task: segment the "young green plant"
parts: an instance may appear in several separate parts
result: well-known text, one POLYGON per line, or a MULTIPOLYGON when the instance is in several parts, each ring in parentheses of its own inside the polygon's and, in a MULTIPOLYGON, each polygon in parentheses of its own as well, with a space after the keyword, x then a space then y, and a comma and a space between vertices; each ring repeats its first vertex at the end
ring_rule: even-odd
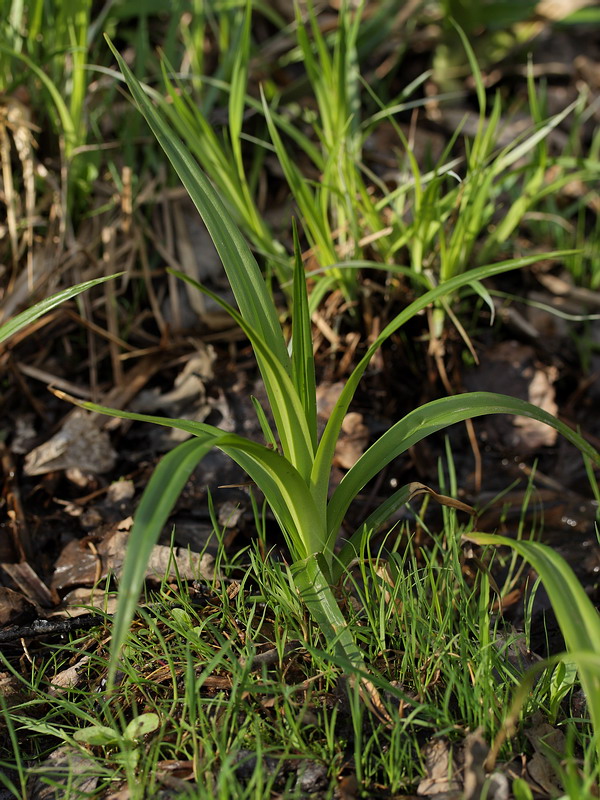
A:
MULTIPOLYGON (((599 464, 600 454, 556 418, 521 400, 491 393, 471 393, 436 400, 410 412, 375 442, 346 474, 328 502, 330 469, 341 426, 361 377, 377 349, 408 320, 437 299, 473 281, 536 262, 540 255, 489 265, 455 277, 421 296, 388 324, 350 375, 320 439, 316 423, 315 377, 305 278, 295 234, 295 264, 292 305, 293 325, 289 350, 280 325, 276 308, 258 266, 237 226, 233 223, 215 190, 187 151, 165 123, 118 52, 110 45, 136 102, 200 212, 222 260, 238 306, 238 311, 202 287, 198 287, 227 310, 251 342, 266 391, 275 429, 271 429, 264 411, 257 406, 267 445, 261 444, 203 423, 136 414, 80 402, 84 408, 118 417, 151 422, 185 431, 193 436, 165 456, 154 472, 140 502, 130 538, 120 586, 119 606, 113 630, 110 680, 114 679, 119 657, 142 587, 146 562, 176 500, 193 470, 212 447, 217 447, 237 462, 263 492, 284 534, 292 558, 291 571, 300 596, 331 647, 358 673, 364 671, 363 659, 331 589, 358 551, 363 528, 351 536, 339 555, 334 551, 340 527, 353 498, 384 466, 426 436, 468 418, 491 413, 520 414, 548 423, 599 464)), ((415 487, 409 485, 396 492, 386 505, 387 514, 409 499, 415 487)))

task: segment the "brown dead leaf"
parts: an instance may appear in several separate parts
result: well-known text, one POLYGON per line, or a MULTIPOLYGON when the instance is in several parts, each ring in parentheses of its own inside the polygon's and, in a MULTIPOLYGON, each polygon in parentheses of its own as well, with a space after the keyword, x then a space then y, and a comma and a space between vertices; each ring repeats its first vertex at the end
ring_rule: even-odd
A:
POLYGON ((47 616, 52 618, 59 617, 66 617, 70 618, 82 616, 90 613, 90 608, 95 608, 105 613, 110 615, 115 613, 118 605, 118 597, 116 593, 107 593, 103 588, 83 587, 79 587, 72 590, 65 595, 60 605, 47 616))
MULTIPOLYGON (((531 378, 528 387, 528 398, 529 402, 553 416, 557 415, 558 407, 555 401, 555 393, 553 385, 558 376, 556 368, 547 366, 546 370, 529 368, 523 371, 524 377, 531 378)), ((519 430, 521 438, 527 447, 534 450, 542 446, 553 446, 556 442, 558 431, 546 424, 537 420, 521 416, 515 416, 512 423, 519 430)))
POLYGON ((317 412, 320 418, 324 420, 328 420, 334 407, 338 401, 344 386, 344 382, 340 381, 334 383, 323 381, 317 387, 316 391, 317 405, 317 412))
POLYGON ((86 755, 78 748, 68 745, 63 745, 53 752, 40 764, 28 770, 29 779, 27 789, 27 797, 31 800, 56 800, 59 795, 58 787, 65 786, 65 796, 69 786, 69 794, 84 796, 93 793, 99 779, 94 773, 94 764, 92 755, 86 755))
POLYGON ((372 682, 366 678, 361 678, 360 683, 359 690, 361 698, 369 710, 382 723, 388 727, 392 727, 392 720, 381 699, 380 693, 372 682))
MULTIPOLYGON (((132 521, 130 517, 115 525, 109 526, 108 531, 100 543, 94 545, 88 540, 75 540, 66 545, 56 563, 51 585, 54 589, 63 590, 68 588, 95 585, 110 574, 119 579, 121 575, 132 521)), ((165 574, 174 579, 178 574, 184 581, 200 578, 212 579, 214 572, 214 557, 206 552, 202 556, 183 547, 172 548, 167 546, 157 545, 153 548, 146 570, 146 579, 162 580, 165 574)), ((104 608, 104 592, 100 591, 94 596, 88 587, 81 592, 69 595, 81 600, 86 604, 104 608)))
POLYGON ((196 406, 203 405, 206 397, 205 383, 214 377, 213 366, 216 359, 216 355, 213 347, 199 342, 195 353, 188 357, 181 371, 177 376, 174 381, 172 390, 162 394, 157 391, 149 389, 140 393, 132 406, 137 410, 146 413, 153 413, 159 410, 174 416, 183 408, 192 404, 196 406))
POLYGON ((351 412, 345 415, 342 425, 341 433, 336 445, 333 464, 343 469, 350 469, 357 462, 364 452, 368 444, 369 438, 369 428, 364 424, 362 414, 355 412, 351 412))
POLYGON ((530 780, 544 791, 549 797, 559 797, 564 795, 564 793, 557 783, 557 777, 554 769, 548 759, 540 753, 535 753, 527 760, 527 775, 530 780))
POLYGON ((75 688, 79 685, 81 678, 81 673, 90 660, 91 656, 85 654, 77 663, 57 673, 49 679, 50 686, 48 690, 48 694, 53 697, 59 696, 68 690, 75 688))
POLYGON ((482 729, 478 729, 467 736, 464 743, 464 769, 463 788, 465 800, 479 800, 482 796, 492 800, 509 800, 509 787, 507 778, 503 773, 496 771, 490 775, 486 775, 485 763, 489 753, 489 748, 482 735, 482 729))
POLYGON ((426 494, 430 496, 441 505, 447 506, 459 510, 463 511, 473 516, 476 512, 472 507, 456 499, 438 493, 426 485, 419 482, 410 482, 409 487, 410 493, 409 502, 419 495, 426 494))
POLYGON ((125 787, 115 792, 111 792, 110 794, 105 796, 104 800, 131 800, 131 793, 129 788, 125 787))
POLYGON ((13 582, 26 597, 34 604, 46 608, 52 607, 57 599, 35 572, 28 562, 19 562, 17 563, 4 563, 0 565, 6 574, 8 574, 13 582))
MULTIPOLYGON (((178 575, 182 580, 193 580, 201 577, 210 580, 214 577, 214 557, 208 554, 197 554, 180 547, 174 548, 157 544, 153 549, 145 573, 146 578, 162 580, 165 575, 175 579, 178 575)), ((109 540, 104 542, 98 547, 98 551, 106 561, 107 570, 118 578, 120 577, 129 535, 127 531, 119 530, 109 540)))
POLYGON ((529 778, 540 786, 551 797, 563 796, 564 792, 560 785, 560 781, 548 757, 548 751, 556 753, 559 757, 566 752, 566 739, 564 734, 544 720, 541 715, 535 714, 532 718, 533 725, 525 730, 525 734, 535 751, 533 755, 527 762, 527 771, 529 778))
POLYGON ((38 608, 19 592, 16 592, 7 587, 0 587, 0 626, 22 624, 33 619, 37 619, 39 616, 38 608))
POLYGON ((427 776, 420 781, 417 790, 417 794, 423 796, 431 796, 438 795, 452 791, 458 791, 460 787, 456 778, 452 777, 452 755, 447 740, 440 738, 429 740, 423 749, 427 776))
MULTIPOLYGON (((80 585, 90 585, 106 575, 107 571, 96 552, 88 546, 88 539, 82 540, 71 540, 62 550, 55 564, 54 571, 51 581, 52 588, 61 592, 68 588, 80 585)), ((88 597, 90 593, 88 588, 88 597)))
MULTIPOLYGON (((478 368, 467 371, 464 376, 465 389, 469 391, 486 391, 506 393, 506 386, 510 386, 510 394, 528 401, 551 414, 556 416, 557 410, 553 385, 557 377, 556 367, 539 363, 533 347, 514 341, 505 341, 489 349, 478 368)), ((542 422, 521 416, 492 415, 480 423, 488 439, 498 443, 502 449, 516 450, 523 455, 534 451, 541 446, 551 446, 556 442, 557 432, 542 422)))
POLYGON ((595 0, 540 0, 536 6, 535 10, 537 15, 551 21, 559 21, 581 9, 595 4, 595 0))
POLYGON ((93 416, 81 410, 77 410, 68 416, 59 432, 46 442, 33 450, 25 457, 24 474, 31 476, 41 475, 56 470, 78 469, 82 471, 101 474, 109 471, 115 466, 116 454, 111 445, 109 435, 99 428, 93 416))

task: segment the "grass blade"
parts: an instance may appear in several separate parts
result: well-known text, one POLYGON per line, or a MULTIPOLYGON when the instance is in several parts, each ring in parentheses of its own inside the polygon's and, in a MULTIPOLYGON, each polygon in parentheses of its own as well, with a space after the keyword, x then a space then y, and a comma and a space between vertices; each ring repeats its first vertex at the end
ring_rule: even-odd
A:
POLYGON ((52 81, 45 72, 26 55, 6 47, 0 43, 0 51, 14 58, 21 60, 37 77, 47 90, 55 106, 65 137, 65 153, 67 160, 70 160, 71 154, 74 147, 77 143, 77 132, 70 112, 59 89, 52 81))
POLYGON ((294 254, 295 254, 294 269, 292 307, 292 374, 297 393, 303 405, 305 417, 314 452, 317 445, 317 418, 315 368, 311 330, 312 330, 304 267, 302 261, 296 224, 294 219, 293 224, 294 254))
POLYGON ((221 259, 238 305, 243 316, 262 336, 285 369, 291 373, 290 362, 275 308, 259 268, 245 240, 237 227, 231 220, 224 205, 206 177, 189 153, 153 106, 140 84, 107 36, 108 42, 135 101, 157 139, 183 183, 204 221, 221 259))
POLYGON ((47 298, 18 314, 4 323, 0 327, 0 342, 5 340, 21 329, 51 310, 58 305, 97 285, 122 275, 124 273, 118 273, 111 276, 107 276, 92 280, 70 287, 47 298))
POLYGON ((396 491, 375 509, 350 537, 346 538, 345 542, 336 558, 332 568, 332 581, 335 585, 341 577, 345 568, 359 555, 361 542, 365 534, 369 535, 376 532, 379 527, 384 524, 397 509, 409 502, 411 495, 411 484, 407 484, 396 491))
POLYGON ((598 662, 600 655, 600 617, 572 569, 562 557, 551 548, 541 543, 518 540, 486 533, 471 533, 463 537, 480 545, 501 545, 510 547, 531 564, 539 575, 549 596, 569 653, 573 653, 581 681, 587 700, 591 719, 597 739, 597 747, 600 757, 600 670, 598 662), (592 658, 584 658, 587 653, 592 658))
POLYGON ((139 596, 151 552, 175 503, 191 474, 200 461, 213 448, 214 436, 206 435, 181 443, 162 459, 153 473, 136 512, 134 524, 129 539, 119 589, 118 607, 112 631, 108 680, 109 686, 113 684, 118 667, 120 651, 126 639, 134 614, 139 602, 139 596))
POLYGON ((385 465, 424 438, 457 422, 483 415, 500 413, 525 416, 545 423, 554 428, 592 460, 600 465, 600 454, 580 436, 555 417, 526 401, 495 393, 475 392, 446 397, 430 402, 411 412, 394 425, 371 446, 345 475, 332 496, 328 510, 328 543, 332 546, 347 510, 353 499, 369 480, 375 476, 385 465))

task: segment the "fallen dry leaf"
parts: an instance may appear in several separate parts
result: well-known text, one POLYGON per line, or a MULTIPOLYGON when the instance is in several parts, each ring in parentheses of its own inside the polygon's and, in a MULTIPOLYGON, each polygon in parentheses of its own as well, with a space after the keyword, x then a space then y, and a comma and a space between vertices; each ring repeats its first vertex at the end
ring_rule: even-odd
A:
POLYGON ((57 788, 64 785, 66 794, 68 785, 71 796, 87 796, 95 790, 98 780, 98 776, 94 774, 94 761, 92 756, 84 755, 81 750, 70 745, 63 745, 53 752, 42 762, 28 771, 30 776, 27 795, 30 800, 55 800, 60 796, 57 788))
POLYGON ((38 617, 39 613, 38 608, 20 593, 13 590, 7 587, 0 587, 0 626, 20 624, 38 617))
POLYGON ((525 734, 535 751, 533 755, 527 760, 527 772, 530 779, 536 783, 548 794, 552 797, 557 797, 563 794, 559 779, 547 755, 548 751, 553 751, 559 756, 565 753, 566 747, 566 739, 563 733, 546 722, 541 715, 535 714, 532 718, 532 726, 525 730, 525 734))
POLYGON ((48 690, 48 695, 52 697, 58 697, 67 690, 75 688, 79 685, 81 678, 81 673, 90 660, 91 655, 84 655, 77 663, 57 673, 49 679, 50 686, 48 690))
POLYGON ((25 457, 24 474, 31 476, 41 475, 56 470, 78 469, 82 472, 103 473, 110 471, 116 463, 116 454, 111 445, 109 435, 99 427, 95 416, 81 410, 69 414, 60 431, 47 441, 34 449, 25 457))
POLYGON ((486 775, 485 762, 489 753, 489 748, 482 735, 482 730, 478 729, 467 736, 465 740, 463 753, 464 763, 464 773, 463 782, 464 800, 479 800, 482 796, 490 800, 508 800, 509 796, 508 778, 502 773, 497 771, 490 775, 486 775))
MULTIPOLYGON (((109 526, 109 531, 99 544, 93 544, 88 540, 73 540, 66 545, 57 560, 51 582, 52 588, 61 591, 74 587, 91 586, 110 575, 120 578, 128 542, 132 519, 128 518, 115 525, 109 526)), ((200 578, 211 580, 214 575, 214 557, 207 553, 200 555, 185 548, 156 545, 153 549, 144 574, 149 579, 162 580, 166 574, 173 579, 178 575, 183 580, 192 580, 200 578)), ((104 608, 104 592, 100 590, 96 596, 92 595, 89 588, 83 588, 80 593, 70 595, 77 598, 82 597, 85 604, 104 608)))
MULTIPOLYGON (((489 349, 480 366, 465 373, 464 379, 465 389, 469 391, 486 391, 506 393, 506 387, 510 385, 510 395, 524 399, 555 416, 557 411, 553 384, 557 377, 556 367, 539 363, 533 347, 514 341, 506 341, 489 349)), ((489 440, 497 442, 501 448, 516 451, 521 455, 533 452, 541 446, 554 446, 558 433, 543 422, 521 416, 494 415, 482 420, 480 424, 489 440)))
POLYGON ((458 791, 460 787, 457 780, 452 775, 452 756, 448 743, 445 739, 439 738, 430 740, 423 749, 427 776, 420 781, 417 790, 417 794, 423 796, 430 796, 439 795, 451 791, 458 791))
POLYGON ((536 6, 535 10, 537 15, 552 21, 559 21, 581 9, 595 4, 595 0, 540 0, 536 6))
POLYGON ((97 609, 106 614, 110 615, 115 613, 118 605, 118 596, 116 592, 107 593, 104 588, 84 587, 79 587, 72 590, 65 595, 60 605, 55 608, 52 612, 47 615, 51 618, 60 617, 75 618, 91 613, 91 609, 97 609))
POLYGON ((328 420, 334 407, 338 400, 344 387, 344 383, 341 381, 334 383, 323 381, 316 387, 317 409, 318 415, 324 420, 328 420))
MULTIPOLYGON (((553 385, 557 377, 557 372, 555 368, 549 367, 544 370, 540 369, 526 368, 523 372, 524 377, 530 379, 528 387, 528 398, 529 402, 553 416, 557 415, 558 407, 555 401, 555 393, 553 385)), ((524 416, 515 416, 512 423, 517 428, 525 445, 533 451, 542 446, 554 446, 559 432, 544 423, 524 416)))
POLYGON ((369 428, 364 424, 362 414, 355 412, 351 412, 345 415, 342 425, 341 433, 336 445, 334 459, 334 464, 343 469, 350 469, 357 462, 364 452, 368 444, 369 438, 369 428))
POLYGON ((10 577, 13 582, 18 588, 31 602, 44 608, 49 608, 53 606, 57 599, 40 578, 28 562, 19 562, 17 563, 2 563, 2 568, 10 577))

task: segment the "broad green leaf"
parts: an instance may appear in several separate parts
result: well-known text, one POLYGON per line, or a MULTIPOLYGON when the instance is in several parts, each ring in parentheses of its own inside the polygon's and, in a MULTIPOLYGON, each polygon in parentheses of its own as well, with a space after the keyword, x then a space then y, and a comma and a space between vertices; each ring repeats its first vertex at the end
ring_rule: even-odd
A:
MULTIPOLYGON (((186 432, 200 439, 208 449, 216 447, 222 450, 244 469, 263 491, 279 520, 285 533, 292 537, 289 543, 295 558, 301 558, 320 551, 325 540, 324 515, 318 512, 307 485, 296 468, 284 457, 268 447, 235 434, 226 433, 213 426, 191 420, 173 419, 124 411, 103 406, 71 397, 62 392, 56 391, 56 395, 87 410, 119 418, 152 423, 186 432)), ((158 512, 157 501, 153 496, 161 485, 161 481, 154 482, 155 472, 136 513, 136 523, 140 514, 140 510, 149 492, 147 518, 158 512)), ((185 442, 163 458, 156 470, 161 469, 168 478, 172 463, 177 463, 177 458, 172 455, 191 442, 185 442), (160 466, 170 457, 174 458, 164 467, 160 466)), ((177 497, 174 483, 172 494, 159 509, 165 522, 177 497)), ((140 539, 149 529, 150 518, 140 530, 140 539)), ((132 544, 133 530, 130 539, 130 548, 137 552, 138 544, 132 544)), ((141 587, 143 575, 134 585, 141 587)), ((128 588, 133 584, 129 579, 126 584, 128 588)), ((160 533, 161 525, 156 534, 160 533)))
POLYGON ((115 410, 89 403, 78 403, 84 408, 113 416, 151 422, 193 433, 197 437, 179 445, 162 459, 152 476, 138 507, 128 545, 119 588, 119 602, 112 635, 109 683, 114 681, 121 648, 125 641, 137 604, 151 552, 175 503, 193 470, 210 449, 217 446, 243 468, 259 485, 287 536, 290 549, 296 558, 303 558, 320 550, 325 537, 322 515, 318 513, 307 487, 297 471, 288 461, 273 450, 233 434, 224 434, 217 429, 199 423, 148 416, 115 410))
POLYGON ((326 502, 330 467, 340 433, 342 423, 364 372, 374 354, 391 335, 420 311, 436 300, 472 282, 535 263, 542 258, 560 258, 574 251, 561 251, 520 258, 480 267, 459 275, 432 289, 413 302, 388 324, 367 351, 348 379, 326 425, 317 450, 311 478, 311 487, 317 504, 326 502))
POLYGON ((579 435, 555 417, 540 408, 520 399, 488 392, 473 392, 438 399, 415 409, 394 425, 375 442, 346 474, 336 489, 330 501, 328 511, 328 546, 332 547, 346 512, 350 504, 366 483, 370 480, 389 462, 406 451, 411 446, 430 435, 455 423, 479 416, 499 413, 525 416, 545 423, 554 428, 596 463, 600 464, 600 454, 579 435))
POLYGON ((506 546, 513 549, 533 566, 540 577, 549 597, 568 650, 569 657, 576 663, 582 686, 586 695, 589 710, 597 739, 597 746, 600 756, 600 616, 568 563, 553 549, 542 543, 512 539, 492 534, 475 532, 463 537, 480 545, 506 546))
POLYGON ((291 565, 291 571, 296 588, 313 619, 318 625, 325 638, 334 662, 341 662, 345 673, 353 684, 358 686, 363 701, 367 707, 385 723, 389 723, 390 719, 378 695, 374 684, 371 680, 361 651, 332 591, 329 567, 323 555, 316 554, 291 565))
POLYGON ((140 715, 130 721, 125 729, 123 733, 123 738, 133 741, 146 735, 156 730, 160 724, 160 720, 157 714, 152 712, 147 712, 140 715))
POLYGON ((307 558, 291 565, 291 571, 296 585, 304 602, 325 636, 328 645, 350 661, 353 666, 365 668, 362 655, 353 637, 348 629, 348 625, 333 594, 330 584, 330 577, 327 565, 322 557, 318 555, 311 555, 307 558))
POLYGON ((0 342, 5 340, 21 329, 51 310, 58 305, 74 297, 90 288, 122 275, 122 272, 114 275, 91 280, 74 286, 57 293, 37 303, 4 323, 0 327, 0 342))
POLYGON ((221 259, 239 308, 245 320, 259 331, 277 359, 290 373, 291 367, 276 310, 259 268, 247 244, 236 225, 231 221, 226 209, 216 192, 198 165, 152 104, 138 81, 107 36, 108 44, 115 56, 133 97, 144 117, 183 183, 204 221, 221 259))
POLYGON ((303 406, 307 426, 314 452, 317 445, 317 418, 315 368, 313 351, 311 319, 307 292, 305 271, 303 266, 296 224, 294 219, 293 224, 294 252, 295 256, 294 267, 292 306, 292 372, 294 384, 303 406))
POLYGON ((112 686, 117 671, 121 649, 126 639, 132 619, 139 602, 139 595, 143 584, 150 555, 173 507, 193 471, 201 460, 213 448, 214 436, 208 434, 182 443, 162 458, 152 475, 143 495, 135 515, 133 527, 129 539, 119 586, 118 605, 112 630, 108 682, 112 686))
POLYGON ((54 394, 58 397, 91 412, 103 414, 117 418, 149 423, 180 430, 194 436, 202 436, 207 435, 212 436, 215 440, 223 434, 222 430, 214 426, 191 420, 171 418, 151 415, 117 409, 86 401, 81 400, 59 390, 53 390, 54 394))
POLYGON ((73 737, 77 742, 97 746, 108 746, 117 743, 120 737, 117 732, 106 726, 98 725, 94 725, 86 728, 80 729, 74 732, 73 737))
POLYGON ((243 316, 220 297, 183 273, 170 270, 175 275, 196 288, 223 308, 241 328, 250 340, 256 357, 262 364, 262 375, 284 454, 308 482, 313 461, 313 444, 303 405, 291 377, 274 355, 258 331, 245 320, 243 316))
POLYGON ((325 524, 324 513, 317 508, 305 482, 299 473, 290 462, 278 453, 262 445, 232 434, 224 434, 215 445, 227 454, 247 472, 260 488, 278 519, 283 531, 287 536, 294 560, 300 559, 315 553, 321 552, 325 538, 325 524))

